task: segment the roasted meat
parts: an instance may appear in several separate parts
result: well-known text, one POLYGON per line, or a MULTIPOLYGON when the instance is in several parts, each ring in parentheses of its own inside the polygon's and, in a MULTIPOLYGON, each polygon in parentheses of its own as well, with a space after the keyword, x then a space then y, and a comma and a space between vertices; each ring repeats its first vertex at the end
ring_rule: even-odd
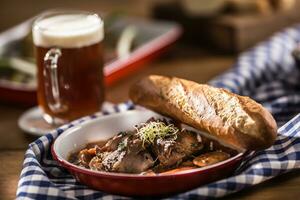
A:
POLYGON ((185 159, 189 157, 203 149, 203 145, 197 136, 197 134, 193 132, 187 131, 183 130, 185 131, 178 132, 176 138, 172 137, 161 139, 156 139, 153 145, 153 152, 157 157, 160 163, 161 167, 170 167, 172 166, 180 163, 185 159))
POLYGON ((107 141, 100 143, 88 144, 86 148, 74 154, 70 158, 71 162, 77 165, 99 171, 130 173, 149 174, 161 173, 165 172, 166 174, 178 173, 185 170, 192 169, 209 165, 222 161, 230 157, 229 150, 220 146, 218 143, 201 136, 195 132, 182 129, 180 125, 170 121, 151 118, 146 123, 142 123, 132 131, 122 132, 107 141))
POLYGON ((131 173, 139 173, 145 171, 154 165, 154 161, 149 152, 143 147, 143 143, 139 138, 132 134, 124 134, 118 135, 108 141, 104 147, 97 149, 96 154, 97 156, 92 159, 89 165, 91 169, 103 171, 131 173))

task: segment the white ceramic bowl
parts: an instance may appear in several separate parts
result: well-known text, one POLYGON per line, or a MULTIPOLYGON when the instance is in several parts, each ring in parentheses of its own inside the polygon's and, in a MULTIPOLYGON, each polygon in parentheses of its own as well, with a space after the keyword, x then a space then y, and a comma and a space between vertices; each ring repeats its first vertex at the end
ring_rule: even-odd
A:
POLYGON ((120 173, 115 173, 94 171, 80 167, 68 162, 68 156, 72 153, 84 147, 87 143, 99 141, 108 139, 123 131, 133 130, 135 125, 145 122, 151 117, 160 118, 163 116, 151 111, 132 110, 100 117, 86 121, 64 131, 55 141, 52 147, 52 155, 60 164, 71 172, 77 180, 95 189, 101 190, 110 193, 119 194, 129 196, 156 196, 167 195, 185 191, 227 176, 234 171, 241 161, 243 157, 242 153, 236 155, 226 160, 213 165, 201 168, 193 169, 174 174, 144 175, 120 173))

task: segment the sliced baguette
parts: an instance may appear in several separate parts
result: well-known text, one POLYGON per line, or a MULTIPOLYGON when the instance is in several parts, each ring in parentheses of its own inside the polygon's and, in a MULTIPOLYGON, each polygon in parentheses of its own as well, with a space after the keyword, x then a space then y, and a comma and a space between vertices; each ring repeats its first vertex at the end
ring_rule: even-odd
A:
POLYGON ((199 130, 206 132, 209 137, 240 151, 264 149, 270 147, 274 142, 276 137, 277 129, 276 123, 272 116, 262 105, 247 97, 235 94, 223 89, 216 88, 211 86, 173 77, 167 77, 155 75, 150 75, 133 85, 130 90, 129 95, 131 99, 134 103, 138 104, 191 126, 199 130))

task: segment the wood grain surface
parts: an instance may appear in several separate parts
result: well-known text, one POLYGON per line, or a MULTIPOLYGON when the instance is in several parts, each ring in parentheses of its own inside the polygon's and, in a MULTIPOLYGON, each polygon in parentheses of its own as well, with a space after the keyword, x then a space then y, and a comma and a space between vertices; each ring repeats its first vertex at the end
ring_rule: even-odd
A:
MULTIPOLYGON (((213 53, 206 52, 197 48, 188 47, 181 45, 177 45, 172 48, 167 55, 160 59, 147 65, 147 68, 137 72, 120 81, 112 87, 106 89, 106 100, 116 103, 124 101, 128 99, 128 89, 133 82, 142 77, 149 74, 157 74, 175 76, 192 80, 201 83, 205 83, 213 77, 221 73, 230 68, 234 61, 235 56, 218 55, 213 53)), ((27 108, 0 102, 0 199, 14 199, 16 192, 19 177, 25 152, 30 142, 34 141, 36 137, 31 136, 23 132, 18 128, 17 123, 18 118, 27 108)), ((89 1, 84 1, 80 0, 76 1, 60 1, 52 0, 40 1, 28 0, 26 4, 23 3, 21 7, 15 5, 24 1, 10 0, 1 0, 0 13, 1 17, 0 24, 0 31, 27 18, 47 8, 60 7, 66 7, 79 8, 87 10, 103 10, 107 11, 124 10, 132 15, 146 17, 150 14, 148 10, 151 0, 136 1, 128 0, 125 4, 123 0, 101 1, 101 2, 93 0, 89 1)), ((265 200, 270 199, 298 199, 300 195, 300 171, 294 171, 271 180, 251 188, 226 197, 225 199, 241 199, 254 200, 261 199, 265 200)))

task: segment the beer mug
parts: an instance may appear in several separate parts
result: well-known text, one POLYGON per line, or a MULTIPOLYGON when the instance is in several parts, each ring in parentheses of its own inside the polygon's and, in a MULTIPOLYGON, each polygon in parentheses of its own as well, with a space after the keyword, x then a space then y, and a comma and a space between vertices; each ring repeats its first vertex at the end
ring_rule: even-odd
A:
POLYGON ((104 37, 103 22, 97 14, 78 11, 51 11, 43 14, 35 20, 32 30, 36 59, 38 70, 38 88, 37 92, 39 105, 42 109, 44 113, 44 118, 48 123, 55 124, 61 124, 85 115, 91 114, 99 110, 104 100, 103 67, 103 55, 102 42, 104 37))

